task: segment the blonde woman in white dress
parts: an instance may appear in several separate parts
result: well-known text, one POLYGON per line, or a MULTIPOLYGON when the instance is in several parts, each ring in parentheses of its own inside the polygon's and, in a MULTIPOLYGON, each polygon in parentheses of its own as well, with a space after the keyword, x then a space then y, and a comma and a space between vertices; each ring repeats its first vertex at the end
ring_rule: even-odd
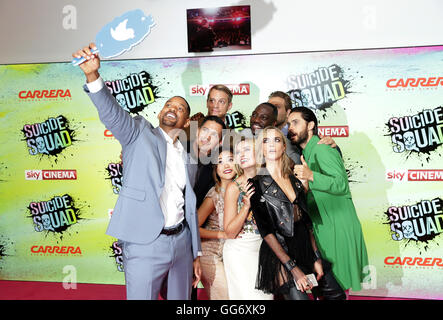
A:
POLYGON ((262 240, 252 215, 250 208, 250 198, 254 192, 247 180, 256 176, 256 167, 254 141, 253 139, 247 138, 235 144, 234 156, 236 163, 237 176, 233 181, 228 184, 225 194, 224 225, 224 231, 228 238, 225 242, 223 250, 223 257, 229 295, 230 300, 273 300, 273 295, 263 293, 262 291, 255 289, 258 269, 258 263, 259 251, 262 240))

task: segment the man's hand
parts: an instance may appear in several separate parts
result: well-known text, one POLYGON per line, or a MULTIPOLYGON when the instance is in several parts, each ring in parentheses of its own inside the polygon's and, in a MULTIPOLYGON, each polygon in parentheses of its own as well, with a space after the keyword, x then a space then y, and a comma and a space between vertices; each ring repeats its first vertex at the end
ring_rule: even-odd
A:
POLYGON ((313 173, 308 166, 308 165, 305 161, 303 156, 302 154, 301 159, 302 164, 300 165, 295 165, 293 171, 294 175, 300 180, 303 182, 303 180, 306 180, 313 181, 313 173))
POLYGON ((73 58, 78 58, 83 57, 87 60, 79 65, 80 69, 81 68, 85 75, 88 83, 94 81, 100 77, 98 70, 100 67, 100 59, 97 54, 92 54, 91 50, 96 49, 95 43, 90 43, 89 46, 83 48, 72 54, 73 58))
POLYGON ((337 146, 336 142, 331 138, 333 137, 327 136, 319 136, 320 138, 320 142, 319 140, 318 144, 324 144, 329 145, 333 148, 336 148, 337 146))
POLYGON ((200 257, 198 257, 194 260, 193 265, 194 274, 192 286, 195 288, 197 288, 199 281, 200 283, 201 276, 201 272, 200 257))

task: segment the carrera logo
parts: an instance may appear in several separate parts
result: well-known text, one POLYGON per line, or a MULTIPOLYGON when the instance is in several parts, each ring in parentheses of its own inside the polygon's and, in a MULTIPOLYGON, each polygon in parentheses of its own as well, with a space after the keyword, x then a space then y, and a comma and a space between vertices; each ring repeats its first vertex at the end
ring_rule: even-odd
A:
POLYGON ((33 245, 30 250, 32 254, 39 255, 68 255, 77 256, 82 255, 81 249, 78 245, 77 247, 71 246, 51 246, 33 245))
POLYGON ((347 126, 319 126, 318 129, 318 134, 322 136, 339 137, 348 137, 349 135, 349 127, 347 126))
POLYGON ((426 78, 422 77, 418 77, 418 78, 397 79, 395 78, 387 80, 386 85, 389 88, 405 88, 410 87, 408 88, 425 87, 432 87, 443 86, 443 77, 430 77, 426 78))
MULTIPOLYGON (((250 93, 250 84, 244 83, 246 84, 225 84, 226 88, 227 86, 231 91, 233 95, 249 95, 250 93)), ((194 85, 190 86, 190 90, 189 92, 190 96, 205 96, 214 85, 212 84, 210 85, 194 85)))
POLYGON ((30 90, 26 91, 26 90, 21 91, 18 93, 18 97, 22 100, 33 99, 46 99, 67 98, 72 98, 71 94, 69 89, 64 90, 60 89, 55 89, 51 90, 30 90))
POLYGON ((25 170, 25 179, 28 180, 77 180, 77 174, 76 170, 25 170))
POLYGON ((104 137, 107 138, 114 138, 113 134, 109 130, 105 129, 104 133, 104 137))
POLYGON ((443 181, 443 169, 410 169, 408 170, 388 170, 386 173, 386 180, 390 181, 394 180, 401 181, 443 181))
POLYGON ((433 258, 429 257, 425 258, 417 257, 402 257, 404 258, 389 256, 391 257, 386 257, 384 260, 384 264, 388 266, 396 267, 401 266, 412 266, 429 267, 433 267, 435 266, 439 267, 443 267, 443 259, 441 258, 433 258))

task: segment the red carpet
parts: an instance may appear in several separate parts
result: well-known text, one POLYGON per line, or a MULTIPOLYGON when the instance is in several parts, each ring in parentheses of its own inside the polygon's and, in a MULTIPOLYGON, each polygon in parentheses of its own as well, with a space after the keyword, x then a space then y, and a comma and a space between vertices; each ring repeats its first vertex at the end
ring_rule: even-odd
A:
MULTIPOLYGON (((121 285, 87 284, 78 283, 76 289, 64 289, 63 283, 43 282, 13 281, 0 280, 0 300, 122 300, 126 299, 125 286, 121 285)), ((376 297, 370 297, 350 296, 348 300, 401 300, 399 299, 376 297)), ((206 300, 207 296, 203 289, 198 289, 198 300, 206 300)))

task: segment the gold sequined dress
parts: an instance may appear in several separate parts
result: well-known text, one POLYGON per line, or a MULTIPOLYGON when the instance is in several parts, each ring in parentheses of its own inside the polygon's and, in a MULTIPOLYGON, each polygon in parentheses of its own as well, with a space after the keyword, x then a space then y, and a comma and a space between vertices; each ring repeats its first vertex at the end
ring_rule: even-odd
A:
MULTIPOLYGON (((202 272, 201 280, 210 300, 227 300, 229 299, 225 272, 223 262, 223 251, 224 239, 207 239, 201 238, 202 255, 200 261, 202 272)), ((220 187, 220 192, 216 192, 215 187, 212 187, 208 192, 206 196, 212 199, 215 209, 208 217, 203 226, 206 230, 216 231, 223 230, 224 208, 224 200, 225 190, 220 187)))

